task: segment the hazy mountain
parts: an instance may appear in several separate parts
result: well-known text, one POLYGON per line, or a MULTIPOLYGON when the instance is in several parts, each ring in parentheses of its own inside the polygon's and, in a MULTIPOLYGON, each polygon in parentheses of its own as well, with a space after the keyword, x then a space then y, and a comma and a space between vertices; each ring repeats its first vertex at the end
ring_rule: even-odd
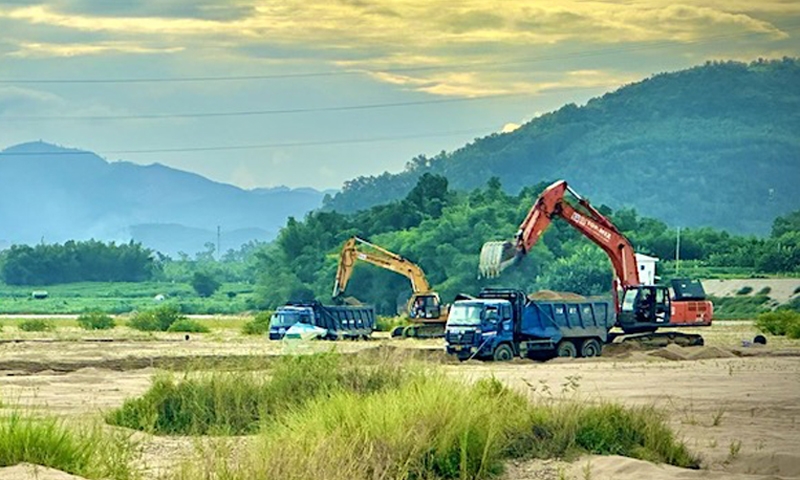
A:
POLYGON ((33 142, 10 147, 0 153, 0 244, 18 243, 61 242, 71 239, 89 239, 125 241, 133 239, 171 255, 181 251, 191 254, 201 250, 206 242, 216 242, 218 225, 222 233, 222 249, 235 248, 249 240, 271 240, 289 216, 303 216, 306 212, 319 207, 325 193, 310 189, 291 189, 284 187, 250 190, 212 181, 202 176, 157 164, 143 166, 127 162, 107 162, 93 153, 59 147, 41 142, 33 142))
POLYGON ((444 174, 455 189, 471 189, 485 184, 490 177, 498 176, 506 189, 515 193, 524 186, 563 178, 596 204, 605 203, 613 208, 634 207, 639 213, 664 220, 675 226, 712 226, 739 233, 768 233, 774 218, 800 207, 800 63, 794 58, 775 61, 711 63, 680 72, 660 74, 589 101, 585 106, 567 105, 555 112, 537 118, 513 132, 484 137, 456 151, 432 158, 416 157, 405 172, 353 179, 326 206, 330 209, 352 211, 404 197, 424 172, 444 174))

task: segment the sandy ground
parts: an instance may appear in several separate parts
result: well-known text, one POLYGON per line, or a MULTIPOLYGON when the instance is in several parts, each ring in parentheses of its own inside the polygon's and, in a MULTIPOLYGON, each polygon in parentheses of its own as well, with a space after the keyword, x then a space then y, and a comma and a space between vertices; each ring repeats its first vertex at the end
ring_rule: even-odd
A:
MULTIPOLYGON (((98 342, 96 338, 64 340, 42 338, 0 343, 0 393, 5 407, 15 406, 58 414, 70 419, 100 421, 104 412, 147 390, 153 375, 179 360, 190 362, 199 357, 237 358, 243 356, 265 358, 286 353, 322 351, 335 347, 338 352, 369 354, 376 348, 395 354, 418 355, 441 363, 449 375, 472 380, 492 375, 528 395, 534 401, 558 402, 565 398, 591 402, 607 400, 632 405, 656 405, 667 413, 671 423, 692 450, 703 458, 703 471, 677 469, 619 457, 586 457, 570 463, 555 461, 535 461, 510 463, 505 479, 607 479, 730 478, 735 480, 800 479, 800 342, 770 337, 767 347, 743 347, 741 343, 756 334, 748 322, 719 322, 710 330, 702 330, 708 346, 687 348, 673 346, 651 351, 612 347, 603 358, 580 360, 560 359, 544 363, 518 360, 509 363, 451 362, 441 352, 441 341, 379 340, 368 342, 316 342, 286 346, 278 342, 224 335, 194 336, 188 341, 172 336, 98 342)), ((141 464, 147 478, 155 478, 175 461, 193 452, 193 440, 178 437, 162 438, 137 434, 143 441, 141 464)), ((64 480, 71 477, 23 476, 26 467, 15 467, 19 470, 0 469, 0 478, 39 478, 64 480)))

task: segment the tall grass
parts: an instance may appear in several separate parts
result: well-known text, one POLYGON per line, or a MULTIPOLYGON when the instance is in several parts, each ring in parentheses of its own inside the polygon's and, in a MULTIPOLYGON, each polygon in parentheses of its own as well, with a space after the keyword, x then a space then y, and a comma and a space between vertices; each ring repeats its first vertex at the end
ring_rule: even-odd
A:
POLYGON ((0 417, 0 467, 14 465, 23 462, 46 466, 89 478, 123 480, 136 478, 136 474, 129 466, 134 450, 127 434, 105 432, 97 426, 93 427, 70 428, 61 421, 54 418, 40 418, 14 412, 6 417, 0 417))
POLYGON ((260 433, 249 449, 237 455, 202 449, 198 454, 204 460, 194 459, 182 464, 175 474, 175 479, 214 478, 221 480, 270 479, 421 479, 483 479, 497 476, 508 458, 569 456, 584 452, 624 455, 683 466, 696 466, 698 462, 675 437, 660 414, 651 408, 627 408, 611 404, 594 405, 572 401, 531 404, 526 398, 491 378, 470 384, 455 381, 441 373, 417 370, 404 375, 401 382, 376 389, 336 389, 285 410, 263 425, 260 433))
POLYGON ((108 423, 157 434, 204 435, 238 435, 256 432, 262 423, 271 421, 278 415, 291 409, 302 407, 307 401, 319 397, 325 398, 339 391, 367 393, 400 383, 403 374, 397 367, 368 367, 346 362, 341 356, 333 354, 303 356, 286 356, 276 360, 270 370, 258 372, 247 371, 188 374, 181 378, 167 374, 155 378, 152 386, 143 396, 126 400, 122 407, 109 413, 106 418, 108 423))

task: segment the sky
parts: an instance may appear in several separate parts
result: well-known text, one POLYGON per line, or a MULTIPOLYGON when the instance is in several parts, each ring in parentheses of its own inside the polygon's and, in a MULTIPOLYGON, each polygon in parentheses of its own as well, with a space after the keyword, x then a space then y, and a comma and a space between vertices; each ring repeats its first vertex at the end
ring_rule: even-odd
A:
POLYGON ((583 104, 591 98, 657 73, 687 68, 711 60, 751 60, 800 56, 800 2, 793 0, 617 0, 506 0, 502 2, 471 0, 233 0, 0 0, 0 149, 34 139, 93 151, 110 161, 125 160, 143 164, 160 163, 246 188, 278 186, 336 188, 356 176, 402 171, 412 157, 450 151, 487 134, 507 131, 567 103, 583 104))

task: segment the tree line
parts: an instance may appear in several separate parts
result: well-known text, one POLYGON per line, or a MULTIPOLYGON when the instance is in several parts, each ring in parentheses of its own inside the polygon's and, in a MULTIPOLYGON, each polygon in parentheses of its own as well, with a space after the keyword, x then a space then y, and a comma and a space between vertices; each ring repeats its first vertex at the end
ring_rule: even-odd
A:
MULTIPOLYGON (((432 286, 448 301, 461 292, 474 293, 484 286, 517 287, 527 291, 547 289, 591 295, 608 293, 613 269, 604 253, 565 222, 555 219, 540 241, 519 267, 508 270, 498 279, 478 279, 477 272, 480 248, 485 241, 511 239, 533 202, 549 183, 525 187, 516 195, 506 194, 498 178, 491 178, 484 187, 467 192, 452 192, 445 177, 424 173, 404 199, 351 214, 324 211, 312 212, 302 221, 291 218, 273 243, 257 251, 259 270, 258 297, 263 307, 272 308, 290 299, 329 299, 341 245, 351 235, 358 235, 414 261, 424 269, 432 286)), ((680 257, 697 265, 728 268, 745 268, 754 273, 800 273, 800 210, 775 219, 772 234, 767 238, 737 235, 713 228, 691 228, 681 230, 680 257)), ((675 259, 676 229, 659 220, 641 216, 633 208, 614 210, 601 204, 597 208, 610 218, 631 241, 637 251, 666 260, 675 259)), ((407 279, 365 263, 356 267, 346 294, 376 305, 382 314, 393 313, 411 292, 407 279)))
POLYGON ((159 269, 152 250, 145 248, 139 243, 132 242, 120 244, 91 241, 68 241, 63 244, 14 245, 0 256, 0 274, 7 285, 45 285, 86 281, 129 282, 149 281, 159 269))

